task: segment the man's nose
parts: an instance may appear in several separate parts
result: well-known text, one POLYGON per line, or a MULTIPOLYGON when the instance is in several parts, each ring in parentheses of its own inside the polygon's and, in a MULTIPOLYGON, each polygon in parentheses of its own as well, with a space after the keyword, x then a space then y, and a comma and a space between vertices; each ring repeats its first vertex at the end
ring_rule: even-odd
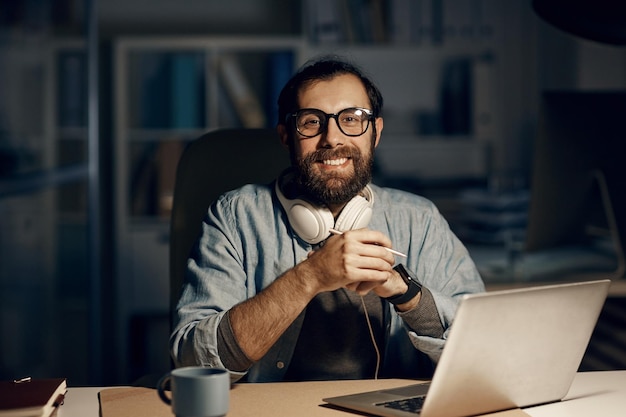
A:
POLYGON ((342 132, 339 127, 338 122, 335 118, 329 117, 326 128, 326 132, 322 136, 322 145, 326 147, 333 147, 344 144, 344 136, 342 132))

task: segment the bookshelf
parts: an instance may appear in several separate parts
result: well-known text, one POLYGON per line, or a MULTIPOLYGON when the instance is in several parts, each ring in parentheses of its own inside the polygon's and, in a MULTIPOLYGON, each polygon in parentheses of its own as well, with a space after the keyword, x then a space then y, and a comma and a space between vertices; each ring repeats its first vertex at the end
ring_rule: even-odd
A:
MULTIPOLYGON (((186 144, 211 129, 229 127, 273 127, 277 116, 274 107, 278 93, 301 59, 302 40, 296 37, 125 37, 114 40, 114 107, 115 147, 113 164, 115 197, 115 239, 119 310, 119 341, 130 338, 129 345, 137 344, 130 333, 131 322, 168 320, 169 305, 168 246, 169 220, 176 166, 186 144)), ((120 357, 126 360, 132 347, 122 343, 120 357)), ((169 366, 168 356, 162 355, 162 366, 169 366)))
MULTIPOLYGON (((92 319, 90 306, 93 301, 90 294, 92 279, 90 272, 90 245, 88 239, 90 216, 88 204, 89 165, 88 156, 88 53, 86 40, 78 37, 56 37, 51 40, 48 57, 48 78, 49 92, 46 115, 46 141, 51 148, 51 158, 57 171, 63 175, 51 194, 51 203, 54 218, 56 290, 56 317, 61 327, 75 329, 79 334, 88 335, 92 319)), ((89 369, 88 336, 77 340, 64 340, 57 343, 57 366, 72 370, 71 378, 89 380, 89 369)))
POLYGON ((309 41, 303 56, 333 54, 347 57, 363 67, 379 86, 385 98, 385 125, 384 138, 377 151, 380 173, 383 180, 407 180, 425 184, 486 179, 492 165, 492 150, 503 134, 498 123, 496 85, 500 64, 498 59, 503 53, 502 39, 503 35, 501 15, 515 15, 515 6, 507 13, 504 6, 493 0, 303 0, 302 27, 309 41))
POLYGON ((87 52, 85 42, 81 39, 55 39, 50 49, 48 71, 50 90, 46 124, 49 137, 47 141, 53 146, 52 156, 55 166, 66 172, 82 173, 84 175, 77 175, 76 180, 57 189, 55 205, 60 221, 67 224, 77 224, 86 227, 87 201, 86 179, 88 159, 87 152, 88 143, 87 120, 87 52))
POLYGON ((522 1, 504 2, 497 0, 303 0, 302 27, 308 39, 302 57, 326 54, 345 56, 360 65, 379 86, 385 99, 383 137, 377 149, 375 179, 377 183, 409 190, 428 197, 436 203, 456 231, 466 222, 459 196, 464 189, 489 186, 494 178, 511 175, 523 177, 527 171, 526 159, 528 120, 532 118, 535 62, 530 45, 534 40, 530 7, 522 1))
MULTIPOLYGON (((302 0, 301 27, 308 40, 304 57, 321 53, 335 53, 351 57, 369 71, 382 90, 385 98, 386 137, 392 134, 402 141, 401 148, 406 148, 406 140, 418 151, 424 141, 438 141, 454 153, 461 152, 467 145, 456 146, 461 138, 477 139, 475 145, 489 153, 490 168, 496 172, 508 169, 523 170, 518 152, 523 146, 519 133, 524 128, 531 109, 529 91, 534 91, 533 79, 523 75, 534 73, 531 44, 534 40, 530 6, 521 1, 507 2, 495 0, 302 0)), ((380 146, 391 146, 393 141, 387 141, 380 146)))
POLYGON ((0 51, 7 65, 3 67, 3 80, 0 84, 3 94, 0 119, 11 122, 5 125, 1 141, 5 139, 16 157, 0 178, 0 214, 4 220, 0 230, 0 281, 2 334, 16 334, 0 346, 5 360, 0 365, 4 372, 40 372, 46 374, 64 372, 78 380, 86 380, 88 367, 87 350, 81 345, 82 337, 71 342, 56 336, 65 328, 72 328, 78 335, 87 333, 89 284, 86 237, 86 183, 88 172, 86 157, 86 117, 71 120, 67 104, 80 113, 86 106, 86 49, 84 39, 78 38, 39 37, 16 38, 0 51), (32 346, 48 346, 42 354, 32 346))

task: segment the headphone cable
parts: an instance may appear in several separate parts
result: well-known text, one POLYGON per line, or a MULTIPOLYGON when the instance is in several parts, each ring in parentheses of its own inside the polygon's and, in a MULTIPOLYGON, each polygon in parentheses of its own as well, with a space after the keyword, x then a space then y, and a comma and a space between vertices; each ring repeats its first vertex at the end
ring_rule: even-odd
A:
POLYGON ((381 358, 379 349, 377 345, 373 330, 367 309, 366 304, 362 295, 360 297, 366 320, 371 339, 375 350, 376 356, 376 366, 374 375, 374 379, 377 380, 379 371, 381 358))

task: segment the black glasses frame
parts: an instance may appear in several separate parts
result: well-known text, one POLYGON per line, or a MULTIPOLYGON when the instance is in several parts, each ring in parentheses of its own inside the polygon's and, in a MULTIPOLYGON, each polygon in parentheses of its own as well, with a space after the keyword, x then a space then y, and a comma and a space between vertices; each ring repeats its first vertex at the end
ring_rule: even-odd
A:
POLYGON ((312 138, 324 133, 327 131, 329 119, 334 118, 339 129, 344 135, 351 137, 356 137, 361 136, 366 133, 369 128, 370 123, 375 117, 373 111, 365 108, 357 107, 350 107, 335 113, 326 113, 321 110, 313 108, 304 108, 287 115, 287 119, 293 119, 293 124, 297 132, 301 135, 307 138, 312 138), (339 115, 349 110, 358 110, 363 112, 367 117, 367 124, 361 133, 357 134, 346 133, 343 129, 340 122, 339 115), (321 122, 318 133, 312 135, 308 135, 300 131, 297 122, 298 117, 304 112, 311 112, 324 117, 320 117, 321 122))

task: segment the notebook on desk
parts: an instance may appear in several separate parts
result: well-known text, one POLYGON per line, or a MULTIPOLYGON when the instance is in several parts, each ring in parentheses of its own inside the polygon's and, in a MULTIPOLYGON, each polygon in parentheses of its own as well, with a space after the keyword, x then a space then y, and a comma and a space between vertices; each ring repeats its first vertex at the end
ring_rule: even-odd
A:
POLYGON ((462 299, 443 352, 431 382, 389 390, 382 390, 323 399, 327 403, 344 408, 382 416, 461 417, 558 401, 566 395, 580 364, 608 292, 610 280, 592 281, 499 291, 468 295, 462 299), (420 411, 402 411, 416 404, 421 404, 420 411))

